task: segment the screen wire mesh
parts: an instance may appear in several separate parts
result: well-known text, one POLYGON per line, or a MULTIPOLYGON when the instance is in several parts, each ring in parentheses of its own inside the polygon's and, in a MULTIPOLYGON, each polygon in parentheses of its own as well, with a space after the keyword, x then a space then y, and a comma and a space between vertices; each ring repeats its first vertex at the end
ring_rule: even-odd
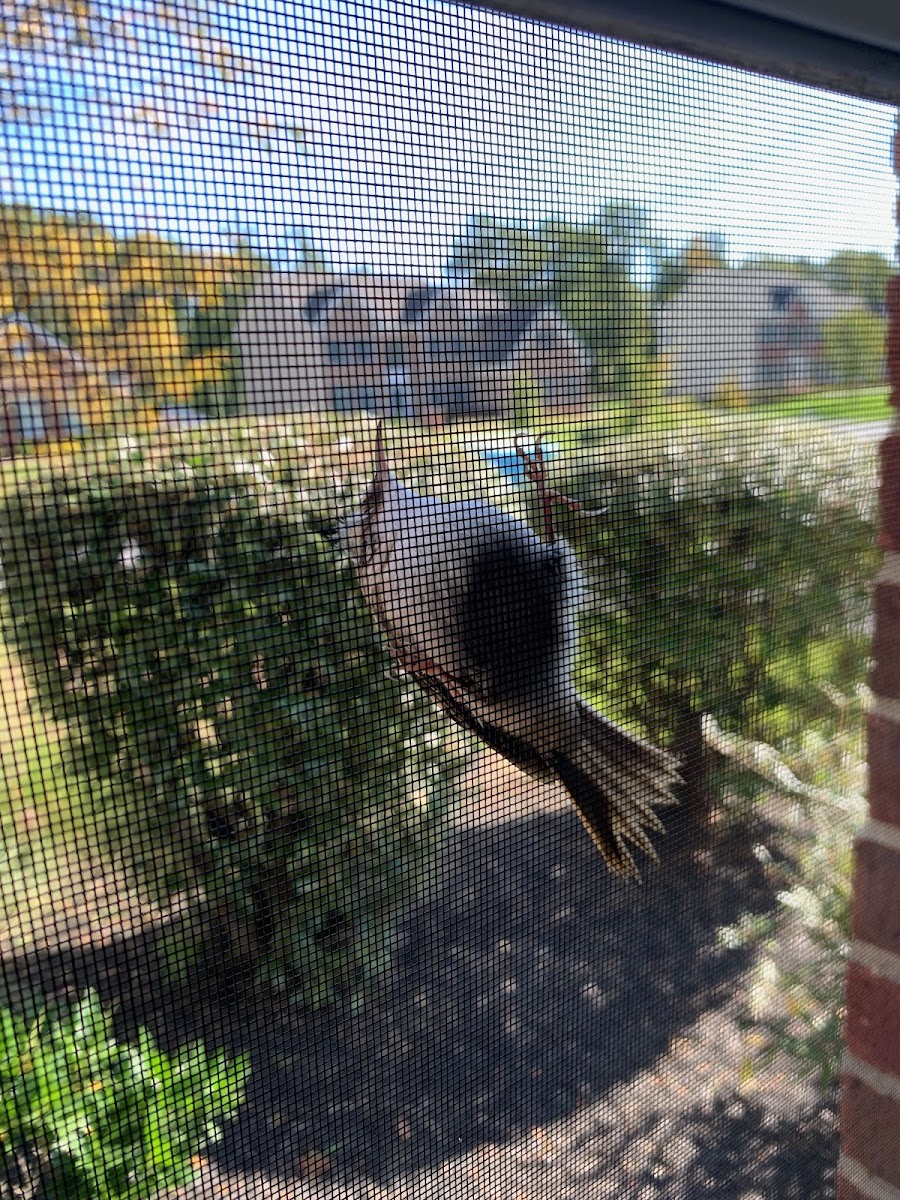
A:
POLYGON ((29 0, 0 8, 0 552, 2 556, 0 1197, 16 1198, 201 1196, 483 1200, 822 1199, 832 1193, 851 840, 863 812, 863 719, 874 551, 875 443, 887 424, 883 291, 893 263, 891 108, 531 21, 444 3, 106 3, 29 0))

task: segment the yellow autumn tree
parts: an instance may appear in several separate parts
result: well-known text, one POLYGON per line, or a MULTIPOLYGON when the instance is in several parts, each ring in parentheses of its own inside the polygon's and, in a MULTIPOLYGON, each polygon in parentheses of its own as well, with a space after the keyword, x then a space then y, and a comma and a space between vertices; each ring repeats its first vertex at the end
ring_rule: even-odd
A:
POLYGON ((695 235, 684 250, 684 265, 688 274, 692 274, 705 270, 724 268, 727 264, 719 240, 709 235, 695 235))
POLYGON ((130 242, 110 283, 111 301, 116 307, 115 335, 109 349, 117 370, 125 372, 155 405, 194 403, 201 394, 224 384, 231 368, 231 353, 220 345, 197 347, 195 333, 205 314, 229 309, 236 310, 255 277, 257 267, 245 254, 229 253, 203 255, 187 251, 173 242, 150 235, 141 235, 130 242))
POLYGON ((117 370, 126 373, 144 395, 163 407, 166 403, 190 404, 201 388, 221 382, 229 356, 220 349, 195 356, 189 354, 174 301, 164 295, 148 295, 129 305, 132 313, 116 340, 111 359, 117 370))
POLYGON ((81 362, 78 371, 53 367, 60 355, 39 362, 44 351, 34 348, 7 363, 5 394, 40 383, 40 394, 58 404, 60 387, 67 389, 67 402, 83 423, 98 428, 153 424, 159 408, 219 398, 233 376, 233 364, 227 344, 228 318, 237 310, 259 267, 246 252, 197 253, 151 233, 121 240, 92 220, 16 207, 0 208, 0 318, 22 317, 66 345, 81 362), (213 322, 209 314, 227 315, 213 322))
MULTIPOLYGON (((43 120, 63 107, 71 85, 89 86, 96 110, 118 120, 125 119, 146 135, 162 139, 204 129, 218 117, 231 89, 238 85, 249 86, 254 77, 268 79, 270 65, 258 47, 252 57, 243 53, 233 39, 226 12, 224 20, 202 0, 145 0, 141 5, 112 5, 91 0, 0 0, 0 122, 19 125, 43 120), (181 80, 178 89, 170 86, 173 75, 181 80)), ((303 130, 285 118, 277 106, 244 114, 242 105, 231 106, 234 125, 262 152, 274 138, 302 144, 303 130)))

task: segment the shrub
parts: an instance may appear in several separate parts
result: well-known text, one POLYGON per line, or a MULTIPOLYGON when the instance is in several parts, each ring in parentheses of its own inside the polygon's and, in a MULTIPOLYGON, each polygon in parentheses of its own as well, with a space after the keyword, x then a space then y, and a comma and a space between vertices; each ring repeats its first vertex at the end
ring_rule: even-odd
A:
POLYGON ((836 380, 846 384, 873 384, 883 381, 885 373, 885 354, 886 318, 866 309, 836 314, 824 323, 822 330, 824 356, 836 380))
POLYGON ((775 738, 798 732, 824 708, 817 680, 852 686, 863 677, 866 662, 869 583, 875 572, 874 519, 875 467, 873 450, 811 427, 764 425, 734 416, 598 449, 589 467, 575 466, 555 485, 605 513, 593 519, 561 511, 558 522, 591 573, 593 600, 582 618, 581 684, 621 719, 671 744, 689 760, 684 771, 690 778, 701 774, 702 714, 711 713, 724 727, 775 738))
POLYGON ((726 376, 719 380, 713 392, 711 400, 713 405, 724 408, 741 410, 752 406, 749 394, 740 384, 736 376, 726 376))
POLYGON ((512 402, 512 419, 515 425, 528 425, 538 418, 544 402, 543 389, 539 380, 523 368, 514 374, 511 381, 510 391, 512 402))
POLYGON ((235 956, 262 980, 291 989, 307 1005, 323 1004, 371 979, 389 955, 393 923, 423 876, 451 766, 432 709, 409 685, 389 676, 382 647, 341 554, 317 531, 341 509, 322 449, 305 445, 285 425, 258 440, 222 424, 150 445, 128 440, 60 471, 40 465, 7 496, 0 523, 7 588, 8 633, 29 668, 41 705, 70 727, 69 760, 106 800, 110 840, 132 874, 158 898, 200 892, 220 918, 232 976, 235 956))
POLYGON ((209 1056, 198 1044, 170 1057, 159 1051, 147 1031, 141 1030, 135 1045, 115 1041, 110 1022, 95 994, 90 993, 67 1013, 43 1013, 32 1025, 6 1009, 0 1009, 0 1153, 11 1195, 64 1200, 145 1200, 188 1182, 194 1173, 197 1153, 218 1136, 220 1124, 234 1113, 242 1101, 247 1068, 242 1059, 229 1062, 222 1056, 209 1056))
MULTIPOLYGON (((785 1001, 783 1014, 769 1019, 773 1046, 793 1056, 802 1074, 813 1076, 822 1089, 837 1084, 844 1045, 844 982, 852 938, 851 919, 853 840, 866 816, 865 785, 866 774, 864 706, 869 696, 862 686, 848 697, 829 687, 825 691, 837 708, 838 719, 809 729, 786 745, 785 757, 796 774, 809 781, 816 794, 799 807, 795 824, 782 844, 793 866, 787 887, 778 895, 783 908, 794 917, 809 947, 809 961, 794 964, 776 963, 775 984, 785 1001)), ((760 964, 760 975, 767 978, 766 961, 774 962, 774 956, 760 964)))
POLYGON ((736 949, 754 945, 758 953, 744 1012, 750 1052, 744 1065, 745 1077, 770 1064, 778 1052, 793 1058, 798 1074, 810 1077, 825 1094, 837 1083, 843 1049, 844 982, 851 941, 851 894, 853 839, 865 817, 865 733, 864 708, 868 690, 861 686, 849 697, 828 686, 822 690, 834 706, 833 715, 814 723, 798 737, 787 739, 779 750, 762 746, 771 784, 763 793, 775 854, 759 844, 755 849, 773 881, 777 881, 779 909, 767 914, 746 914, 737 924, 719 929, 719 944, 736 949))

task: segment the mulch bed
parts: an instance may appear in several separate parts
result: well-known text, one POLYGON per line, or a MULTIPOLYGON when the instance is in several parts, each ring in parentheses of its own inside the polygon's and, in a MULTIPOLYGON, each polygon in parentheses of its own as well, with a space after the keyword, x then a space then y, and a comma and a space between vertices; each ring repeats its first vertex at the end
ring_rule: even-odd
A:
POLYGON ((194 978, 178 992, 158 986, 154 955, 158 929, 126 933, 104 944, 35 954, 5 963, 7 984, 47 993, 91 984, 114 1005, 123 1032, 145 1023, 167 1047, 195 1037, 253 1056, 247 1101, 185 1196, 392 1200, 433 1196, 488 1200, 689 1200, 709 1194, 723 1200, 819 1200, 831 1195, 837 1150, 832 1105, 795 1079, 792 1065, 781 1063, 741 1081, 747 1046, 740 1018, 752 950, 726 950, 715 933, 745 913, 772 910, 775 886, 753 850, 767 830, 723 824, 702 834, 680 811, 670 813, 662 864, 648 866, 642 887, 612 878, 568 806, 492 760, 443 856, 437 890, 406 922, 396 966, 380 994, 361 1010, 302 1014, 283 1003, 248 1003, 194 978))

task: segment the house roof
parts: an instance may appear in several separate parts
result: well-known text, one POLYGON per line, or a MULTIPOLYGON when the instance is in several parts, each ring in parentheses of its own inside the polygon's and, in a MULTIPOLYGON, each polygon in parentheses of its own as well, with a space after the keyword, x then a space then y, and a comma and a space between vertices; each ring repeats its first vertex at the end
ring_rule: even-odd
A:
POLYGON ((271 273, 258 284, 244 309, 244 320, 274 334, 285 324, 284 315, 288 309, 294 319, 315 323, 329 311, 354 302, 368 304, 385 328, 418 325, 432 335, 444 335, 467 343, 466 357, 481 363, 503 363, 513 356, 540 315, 549 311, 546 306, 512 304, 498 293, 487 289, 437 284, 419 277, 400 277, 308 271, 271 273), (266 321, 259 321, 260 314, 266 314, 266 321))
POLYGON ((541 311, 540 307, 530 306, 511 306, 507 308, 487 312, 480 316, 471 332, 470 340, 473 346, 477 361, 504 363, 516 354, 541 311))
POLYGON ((739 297, 751 294, 765 295, 771 287, 788 287, 797 288, 805 302, 837 301, 842 307, 858 308, 862 303, 858 298, 838 292, 823 280, 786 270, 764 267, 743 267, 734 269, 724 268, 706 268, 694 272, 676 296, 663 307, 677 303, 685 294, 703 292, 711 293, 718 292, 739 297))
POLYGON ((29 339, 34 349, 41 351, 55 353, 70 360, 73 367, 88 369, 87 361, 66 342, 52 334, 26 315, 19 313, 13 313, 0 318, 0 329, 11 331, 15 330, 29 339))

